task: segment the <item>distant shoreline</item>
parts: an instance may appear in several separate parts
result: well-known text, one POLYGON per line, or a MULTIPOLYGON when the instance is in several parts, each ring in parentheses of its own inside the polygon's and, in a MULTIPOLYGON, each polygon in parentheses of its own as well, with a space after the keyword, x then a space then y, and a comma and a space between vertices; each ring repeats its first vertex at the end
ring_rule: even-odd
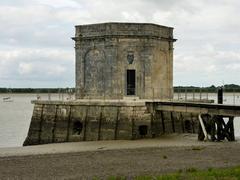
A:
MULTIPOLYGON (((217 92, 219 88, 223 88, 223 91, 227 93, 231 93, 240 92, 240 85, 232 84, 227 84, 223 86, 216 86, 212 85, 208 87, 187 86, 174 86, 174 93, 217 93, 217 92)), ((75 88, 71 87, 61 88, 9 88, 4 87, 0 88, 0 93, 75 93, 75 88)))
POLYGON ((0 88, 0 93, 73 93, 75 92, 75 88, 0 88))

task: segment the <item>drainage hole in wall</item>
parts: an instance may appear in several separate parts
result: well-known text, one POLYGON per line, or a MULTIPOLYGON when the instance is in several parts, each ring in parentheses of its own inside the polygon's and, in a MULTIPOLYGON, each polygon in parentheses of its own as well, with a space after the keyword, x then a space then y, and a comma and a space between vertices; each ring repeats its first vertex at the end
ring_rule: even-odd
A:
POLYGON ((186 132, 190 133, 192 128, 191 126, 191 122, 189 120, 185 120, 184 124, 186 132))
POLYGON ((75 121, 73 124, 73 134, 78 135, 80 135, 81 132, 83 127, 82 123, 79 121, 75 121))
POLYGON ((142 125, 140 126, 139 127, 139 132, 140 136, 144 136, 147 135, 148 131, 148 126, 146 125, 142 125))

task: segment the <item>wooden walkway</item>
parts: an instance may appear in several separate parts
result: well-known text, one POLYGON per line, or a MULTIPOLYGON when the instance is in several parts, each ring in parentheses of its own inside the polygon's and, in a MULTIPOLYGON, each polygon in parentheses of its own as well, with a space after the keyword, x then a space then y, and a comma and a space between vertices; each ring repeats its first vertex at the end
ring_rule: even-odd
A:
POLYGON ((155 110, 160 111, 180 112, 190 113, 201 114, 217 115, 224 116, 233 116, 235 117, 240 116, 240 106, 232 105, 219 104, 205 103, 188 102, 170 101, 159 101, 157 102, 149 102, 145 103, 149 106, 152 106, 155 110))
POLYGON ((206 140, 210 139, 213 141, 221 141, 225 139, 225 138, 230 141, 235 141, 234 128, 234 117, 240 116, 240 106, 232 105, 219 104, 205 103, 187 102, 171 101, 158 101, 156 102, 147 102, 146 104, 151 111, 156 113, 160 112, 168 112, 186 113, 198 115, 199 122, 198 139, 202 141, 202 140, 206 140))

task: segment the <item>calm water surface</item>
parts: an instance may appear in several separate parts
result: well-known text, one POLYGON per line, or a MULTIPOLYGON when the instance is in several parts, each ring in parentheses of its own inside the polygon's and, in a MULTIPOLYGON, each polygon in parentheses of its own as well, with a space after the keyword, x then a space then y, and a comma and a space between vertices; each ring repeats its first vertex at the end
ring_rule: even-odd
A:
MULTIPOLYGON (((27 136, 28 130, 30 123, 33 110, 33 106, 30 101, 37 98, 37 94, 0 94, 0 147, 9 147, 22 146, 23 142, 27 136), (11 97, 12 102, 3 102, 3 98, 7 97, 11 97)), ((240 94, 235 94, 234 97, 233 94, 224 94, 224 104, 231 104, 235 103, 240 105, 240 94)), ((235 126, 235 135, 240 137, 240 119, 236 117, 234 122, 235 126)), ((63 97, 56 94, 51 94, 51 99, 64 99, 68 97, 65 94, 63 97)), ((206 99, 207 95, 209 99, 216 99, 216 94, 207 94, 201 96, 206 99)), ((41 99, 48 99, 48 94, 41 94, 41 99)), ((180 94, 180 98, 184 98, 184 94, 180 94)), ((176 100, 179 96, 175 93, 176 100)), ((191 98, 191 94, 188 94, 188 97, 191 98)), ((194 98, 198 98, 196 94, 194 98)))

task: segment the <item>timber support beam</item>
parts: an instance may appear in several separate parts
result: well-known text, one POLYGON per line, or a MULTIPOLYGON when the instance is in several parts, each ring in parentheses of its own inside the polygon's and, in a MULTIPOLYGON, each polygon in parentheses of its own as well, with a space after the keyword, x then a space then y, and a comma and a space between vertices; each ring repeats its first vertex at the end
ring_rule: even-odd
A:
POLYGON ((198 139, 201 141, 208 139, 209 136, 212 142, 213 141, 221 141, 225 139, 226 139, 229 141, 235 141, 234 128, 233 122, 234 118, 235 117, 229 116, 230 117, 218 116, 211 116, 207 114, 202 114, 204 115, 199 115, 200 124, 199 126, 198 139))

